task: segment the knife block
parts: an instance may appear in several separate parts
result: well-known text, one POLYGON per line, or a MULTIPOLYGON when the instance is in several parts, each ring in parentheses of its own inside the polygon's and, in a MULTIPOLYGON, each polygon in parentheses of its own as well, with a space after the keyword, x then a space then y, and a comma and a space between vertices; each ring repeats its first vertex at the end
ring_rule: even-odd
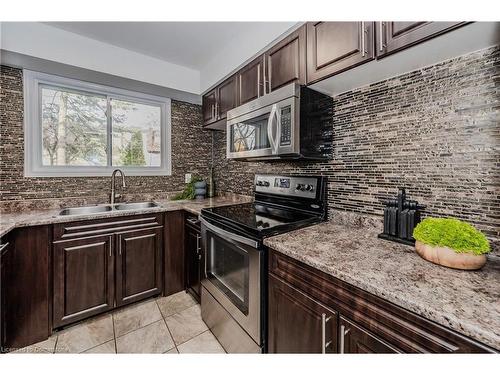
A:
POLYGON ((413 231, 416 225, 420 222, 421 218, 420 210, 426 207, 422 205, 419 205, 417 201, 406 199, 406 193, 404 188, 400 188, 396 199, 391 199, 385 202, 383 228, 383 233, 379 234, 378 237, 384 239, 412 246, 416 243, 413 237, 413 231))

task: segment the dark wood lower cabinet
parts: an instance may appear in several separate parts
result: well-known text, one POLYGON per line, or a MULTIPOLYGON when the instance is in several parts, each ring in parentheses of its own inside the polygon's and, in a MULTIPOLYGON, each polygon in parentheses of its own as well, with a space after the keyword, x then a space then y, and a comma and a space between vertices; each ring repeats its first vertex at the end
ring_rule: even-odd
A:
POLYGON ((55 328, 107 311, 114 307, 114 260, 113 235, 101 236, 62 241, 54 243, 53 248, 54 265, 53 316, 53 323, 55 328))
POLYGON ((5 351, 14 350, 47 339, 51 330, 49 292, 50 255, 49 250, 49 226, 35 226, 33 227, 19 228, 12 231, 9 235, 7 252, 3 252, 1 272, 2 282, 2 338, 2 346, 5 351))
POLYGON ((154 228, 121 233, 117 234, 117 244, 118 252, 116 256, 116 305, 120 306, 140 300, 160 293, 162 289, 162 226, 154 228))
POLYGON ((269 279, 269 335, 268 352, 273 353, 335 353, 337 349, 337 334, 338 316, 337 312, 326 307, 317 301, 310 298, 297 289, 270 274, 269 279))
POLYGON ((186 290, 193 295, 193 296, 199 303, 201 299, 201 278, 203 259, 202 260, 201 242, 200 223, 196 216, 192 215, 186 216, 185 235, 185 245, 186 267, 186 290))
POLYGON ((4 352, 4 345, 6 338, 6 333, 5 316, 6 306, 5 291, 7 278, 8 260, 11 254, 12 245, 11 245, 9 236, 6 236, 0 239, 0 353, 4 352))
POLYGON ((53 259, 53 326, 57 328, 142 299, 162 293, 163 283, 163 215, 140 215, 128 217, 58 224, 54 226, 53 259))
POLYGON ((325 341, 329 341, 328 336, 334 329, 338 330, 338 346, 333 345, 330 349, 338 348, 338 352, 353 353, 392 353, 396 352, 413 353, 496 353, 494 349, 400 307, 390 302, 344 282, 276 251, 270 249, 268 261, 269 275, 268 340, 270 353, 300 352, 317 353, 322 348, 317 344, 322 342, 319 320, 323 313, 336 317, 329 321, 333 326, 337 320, 339 325, 335 328, 327 326, 325 341))
POLYGON ((379 353, 400 353, 400 351, 387 344, 364 329, 343 317, 341 315, 339 323, 340 328, 339 331, 339 353, 356 353, 360 354, 379 353))
POLYGON ((165 296, 171 295, 180 291, 185 290, 185 267, 184 234, 184 211, 173 211, 165 213, 165 219, 164 236, 165 240, 164 259, 164 278, 165 282, 163 292, 165 296))

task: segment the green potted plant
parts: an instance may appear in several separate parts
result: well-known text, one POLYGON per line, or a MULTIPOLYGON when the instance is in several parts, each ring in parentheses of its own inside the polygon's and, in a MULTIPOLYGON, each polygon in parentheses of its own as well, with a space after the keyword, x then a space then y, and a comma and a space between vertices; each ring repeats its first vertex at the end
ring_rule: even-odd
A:
POLYGON ((486 263, 486 255, 490 250, 490 245, 485 235, 471 225, 463 221, 452 218, 426 218, 415 227, 413 236, 416 240, 415 247, 418 254, 423 258, 434 263, 453 268, 467 270, 474 270, 479 269, 486 263))
POLYGON ((188 183, 183 191, 175 195, 172 199, 173 200, 191 200, 195 198, 195 184, 204 180, 201 178, 197 176, 193 176, 190 182, 188 183))

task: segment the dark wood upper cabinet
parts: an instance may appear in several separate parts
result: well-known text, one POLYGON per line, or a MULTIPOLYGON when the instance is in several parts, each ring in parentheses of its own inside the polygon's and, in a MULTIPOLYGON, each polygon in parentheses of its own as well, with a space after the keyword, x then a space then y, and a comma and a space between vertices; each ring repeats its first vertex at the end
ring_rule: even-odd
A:
POLYGON ((326 307, 317 301, 312 299, 297 289, 270 274, 269 279, 269 353, 337 353, 337 332, 338 316, 336 312, 326 307))
POLYGON ((414 22, 376 22, 376 46, 377 56, 381 57, 401 50, 434 37, 466 24, 466 22, 414 22))
POLYGON ((238 76, 234 75, 219 85, 216 90, 217 92, 216 108, 217 116, 217 120, 221 120, 225 119, 228 111, 234 108, 238 105, 237 94, 238 96, 237 87, 237 77, 238 76))
POLYGON ((289 83, 296 82, 302 84, 306 84, 306 26, 304 25, 296 31, 291 34, 275 45, 265 53, 264 70, 264 85, 265 93, 271 92, 289 83))
POLYGON ((211 124, 217 120, 216 109, 216 91, 215 89, 205 94, 202 98, 202 108, 203 122, 204 126, 211 124))
POLYGON ((387 344, 367 331, 352 322, 341 316, 339 322, 340 329, 339 330, 339 352, 342 353, 352 354, 389 353, 400 353, 400 351, 387 344))
POLYGON ((237 73, 238 91, 238 98, 239 106, 257 98, 264 94, 263 71, 264 56, 260 56, 245 66, 237 73))
POLYGON ((56 328, 114 308, 114 258, 113 239, 112 235, 101 236, 62 241, 54 243, 53 248, 54 264, 53 323, 56 328))
POLYGON ((203 126, 213 129, 225 130, 225 122, 228 111, 234 108, 238 105, 238 81, 236 74, 227 79, 211 91, 202 97, 203 126))
POLYGON ((162 227, 160 226, 155 228, 118 233, 117 236, 116 271, 116 305, 119 306, 138 301, 160 293, 162 289, 162 227))
POLYGON ((373 60, 374 56, 374 22, 309 22, 307 25, 307 78, 308 84, 312 83, 346 70, 368 61, 373 60))
POLYGON ((200 223, 196 216, 192 215, 186 216, 185 237, 186 270, 186 288, 199 303, 201 299, 201 285, 202 261, 200 223))

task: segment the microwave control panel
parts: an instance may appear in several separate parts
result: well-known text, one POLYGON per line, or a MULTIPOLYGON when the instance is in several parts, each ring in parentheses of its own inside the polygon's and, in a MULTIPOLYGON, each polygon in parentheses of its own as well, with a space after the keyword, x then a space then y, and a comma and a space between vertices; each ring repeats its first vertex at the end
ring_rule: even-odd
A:
POLYGON ((280 146, 286 146, 291 144, 291 127, 292 123, 291 114, 291 106, 289 105, 280 109, 280 126, 281 130, 280 139, 280 146))

